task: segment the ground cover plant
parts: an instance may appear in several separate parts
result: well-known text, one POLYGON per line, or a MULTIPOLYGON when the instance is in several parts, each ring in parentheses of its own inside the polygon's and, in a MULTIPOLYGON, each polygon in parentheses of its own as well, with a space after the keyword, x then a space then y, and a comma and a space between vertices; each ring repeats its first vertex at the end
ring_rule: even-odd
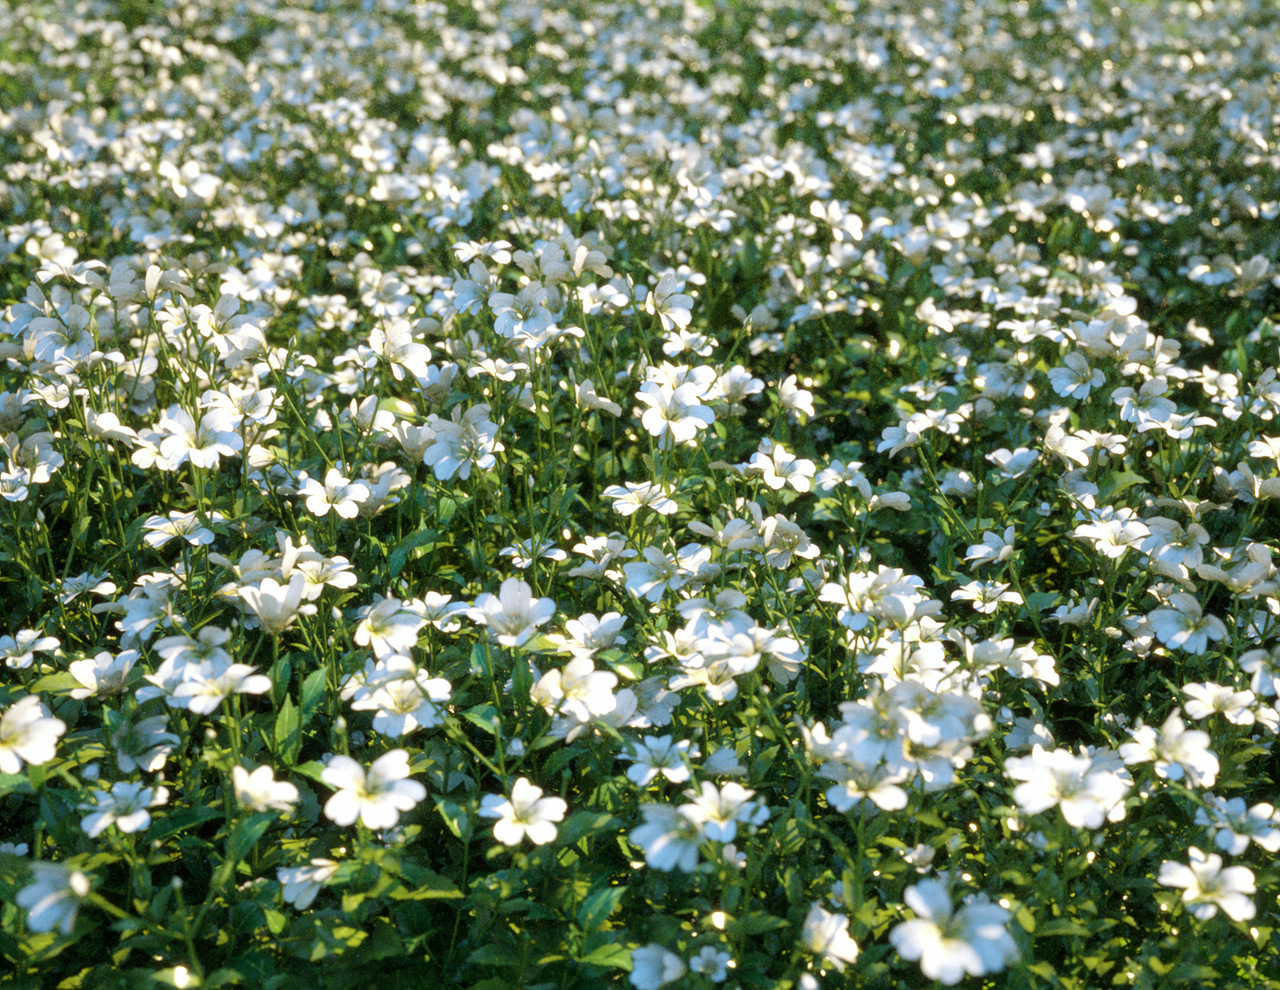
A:
POLYGON ((0 655, 0 984, 35 987, 419 987, 429 980, 466 988, 1278 986, 1280 587, 1273 562, 1280 491, 1280 15, 1270 3, 908 2, 635 3, 18 0, 0 12, 0 655))

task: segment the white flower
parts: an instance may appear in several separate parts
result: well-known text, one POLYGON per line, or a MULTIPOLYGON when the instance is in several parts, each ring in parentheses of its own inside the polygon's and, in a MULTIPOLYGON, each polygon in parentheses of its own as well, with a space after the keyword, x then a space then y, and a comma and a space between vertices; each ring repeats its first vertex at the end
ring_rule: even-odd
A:
POLYGON ((797 376, 793 374, 781 381, 778 387, 779 393, 779 399, 784 409, 792 413, 802 413, 811 418, 815 415, 812 392, 798 386, 797 376))
POLYGON ((419 631, 427 624, 428 620, 395 598, 385 598, 359 611, 360 619, 353 634, 353 640, 357 646, 367 646, 379 660, 394 654, 408 655, 417 642, 419 631))
POLYGON ((1026 448, 1020 447, 1011 452, 1006 448, 998 449, 986 455, 987 459, 997 466, 1005 477, 1011 479, 1021 478, 1040 457, 1039 452, 1026 448))
POLYGON ((370 487, 363 482, 349 480, 336 468, 329 468, 323 483, 309 477, 298 489, 298 497, 305 497, 307 510, 317 517, 323 517, 331 510, 342 518, 353 519, 359 514, 359 505, 370 497, 370 487))
POLYGON ((1024 599, 1017 592, 1009 591, 1007 583, 975 581, 954 590, 951 597, 955 601, 970 600, 978 613, 993 614, 1001 603, 1022 604, 1024 599))
POLYGON ((509 799, 498 795, 486 795, 481 799, 479 816, 499 819, 494 828, 495 839, 507 846, 518 846, 526 836, 537 846, 553 842, 557 833, 556 822, 562 821, 567 810, 567 803, 559 797, 543 797, 543 790, 530 782, 527 778, 521 777, 514 782, 509 799))
MULTIPOLYGON (((148 532, 143 541, 150 547, 159 548, 175 538, 182 538, 191 546, 207 546, 215 540, 215 533, 202 523, 196 512, 184 513, 173 511, 167 516, 153 515, 146 520, 143 527, 148 532)), ((212 522, 223 521, 225 517, 220 513, 213 512, 208 515, 212 522)))
POLYGON ((1196 810, 1195 824, 1212 826, 1217 847, 1233 855, 1240 855, 1246 850, 1251 840, 1269 853, 1280 851, 1280 817, 1272 805, 1264 802, 1247 809, 1243 798, 1225 799, 1208 793, 1205 808, 1196 810))
POLYGON ((434 434, 434 441, 423 454, 423 462, 433 470, 438 480, 447 480, 456 474, 463 480, 468 480, 473 467, 484 470, 494 466, 497 461, 495 454, 506 449, 496 440, 498 425, 489 419, 490 408, 487 403, 468 408, 464 414, 460 406, 454 408, 448 421, 433 414, 427 422, 434 434))
POLYGON ((243 664, 233 664, 226 666, 206 661, 202 663, 187 663, 182 670, 182 681, 174 687, 167 702, 174 707, 183 707, 198 714, 212 714, 224 699, 231 694, 263 694, 270 690, 272 685, 269 677, 255 672, 257 668, 243 664))
POLYGON ((678 955, 655 944, 650 944, 632 950, 631 958, 632 966, 630 981, 637 990, 656 990, 683 977, 687 967, 678 955))
POLYGON ((760 473, 770 489, 779 490, 788 484, 799 492, 809 492, 816 469, 814 462, 806 459, 798 459, 779 444, 772 444, 767 452, 761 449, 752 455, 749 465, 749 470, 760 473))
POLYGON ((392 828, 398 822, 400 812, 409 811, 427 796, 425 787, 417 781, 409 780, 408 753, 396 748, 373 762, 367 774, 355 760, 345 756, 334 756, 322 772, 322 781, 337 789, 326 803, 324 809, 326 816, 339 825, 352 825, 358 817, 366 827, 377 830, 392 828))
POLYGON ((1247 867, 1222 868, 1222 858, 1216 854, 1206 855, 1195 846, 1188 850, 1189 866, 1170 860, 1162 863, 1158 879, 1162 885, 1184 888, 1183 901, 1190 909, 1193 916, 1200 920, 1205 920, 1214 916, 1220 907, 1234 921, 1244 921, 1255 917, 1256 907, 1250 897, 1256 890, 1254 875, 1247 867))
POLYGON ((19 774, 23 764, 42 765, 55 757, 57 740, 66 730, 65 722, 53 716, 36 695, 28 695, 11 705, 0 718, 0 773, 19 774))
POLYGON ((982 534, 982 543, 969 546, 963 561, 981 564, 986 563, 1000 563, 1010 558, 1014 548, 1015 530, 1013 526, 1008 526, 1002 535, 989 531, 982 534))
POLYGON ((275 636, 287 630, 300 615, 314 615, 318 608, 312 604, 303 604, 306 577, 301 573, 293 573, 287 585, 282 585, 270 577, 264 578, 259 585, 240 587, 239 595, 257 618, 262 629, 269 635, 275 636))
POLYGON ((613 500, 613 510, 623 516, 630 516, 642 507, 649 506, 661 515, 670 515, 677 511, 678 505, 670 496, 669 488, 649 482, 638 483, 626 482, 625 486, 613 485, 605 489, 602 495, 613 500))
POLYGON ((859 954, 859 947, 849 933, 849 919, 846 915, 826 911, 819 903, 813 903, 804 921, 801 936, 801 943, 805 950, 821 958, 821 964, 843 972, 846 964, 854 962, 859 954))
POLYGON ((1079 352, 1069 352, 1064 359, 1064 367, 1054 368, 1047 373, 1052 387, 1059 396, 1076 398, 1082 400, 1086 399, 1092 389, 1101 387, 1105 382, 1105 376, 1100 370, 1091 368, 1085 355, 1079 352))
POLYGON ((626 770, 626 776, 638 786, 645 787, 660 774, 671 783, 682 783, 690 779, 690 773, 687 760, 696 758, 700 751, 687 740, 676 741, 670 735, 659 737, 646 737, 630 744, 630 751, 619 754, 619 758, 636 761, 626 770))
POLYGON ((645 312, 657 316, 663 331, 669 331, 676 327, 683 329, 691 323, 693 301, 692 297, 680 291, 681 285, 672 273, 668 272, 661 276, 657 284, 648 294, 644 306, 645 312))
POLYGON ((92 657, 88 657, 69 663, 68 670, 82 686, 71 691, 70 697, 79 700, 95 695, 107 697, 119 694, 124 691, 129 674, 140 655, 137 650, 124 650, 117 655, 105 650, 92 657))
POLYGON ((767 821, 770 813, 763 801, 753 800, 755 791, 744 788, 735 782, 729 782, 718 788, 710 781, 702 781, 699 791, 687 791, 685 795, 693 799, 690 803, 681 805, 680 809, 687 817, 700 825, 705 836, 713 841, 731 842, 736 838, 738 824, 757 826, 767 821))
POLYGON ((290 812, 299 799, 299 792, 292 783, 274 780, 272 768, 265 765, 257 767, 251 773, 241 766, 236 765, 232 770, 234 792, 237 802, 246 809, 257 812, 273 811, 290 812))
POLYGON ((954 909, 946 884, 937 879, 927 879, 905 890, 904 899, 917 917, 896 926, 890 933, 890 941, 903 959, 920 961, 921 970, 925 977, 938 980, 946 985, 955 985, 966 975, 979 976, 999 971, 1019 956, 1016 944, 1006 927, 1011 914, 1008 910, 990 902, 984 895, 978 895, 958 910, 954 909))
POLYGON ((1170 596, 1170 608, 1157 609, 1148 614, 1147 619, 1155 635, 1166 646, 1183 649, 1196 655, 1205 652, 1210 640, 1223 640, 1229 635, 1226 625, 1215 616, 1203 616, 1201 607, 1195 596, 1179 592, 1170 596))
POLYGON ((664 444, 668 442, 683 444, 693 442, 699 430, 704 430, 714 422, 715 417, 711 409, 701 403, 702 390, 696 382, 686 382, 675 388, 655 381, 647 381, 641 385, 635 397, 649 407, 642 413, 641 424, 651 435, 662 438, 664 444))
POLYGON ((729 952, 714 946, 703 946, 690 960, 688 969, 700 974, 715 983, 722 982, 727 979, 729 965, 732 961, 732 956, 729 952))
POLYGON ((590 657, 600 650, 608 648, 626 641, 621 635, 621 630, 627 621, 626 617, 617 612, 608 612, 598 617, 590 613, 585 613, 577 619, 566 619, 564 636, 558 637, 560 652, 570 654, 575 657, 590 657))
POLYGON ((1228 722, 1238 725, 1252 725, 1256 719, 1252 707, 1256 698, 1251 690, 1237 691, 1228 686, 1210 682, 1206 683, 1192 683, 1184 685, 1183 692, 1187 697, 1186 712, 1191 718, 1199 720, 1214 714, 1222 714, 1228 722))
POLYGON ((1032 815, 1058 805, 1068 824, 1078 828, 1098 828, 1105 819, 1118 820, 1124 816, 1123 800, 1129 787, 1119 774, 1105 766, 1096 766, 1093 757, 1076 755, 1065 749, 1047 751, 1036 745, 1029 757, 1005 760, 1005 772, 1011 779, 1025 781, 1014 790, 1014 798, 1020 810, 1032 815))
POLYGON ((6 665, 13 669, 25 669, 31 667, 36 652, 47 652, 58 649, 60 642, 57 638, 42 636, 39 631, 31 629, 22 629, 14 636, 0 636, 0 656, 4 656, 6 665))
POLYGON ((27 926, 32 932, 43 933, 57 929, 64 935, 71 935, 80 902, 90 893, 90 881, 86 875, 57 863, 38 861, 31 864, 34 881, 17 892, 14 899, 17 906, 27 911, 27 926))
POLYGON ((508 647, 521 647, 532 638, 537 629, 554 615, 556 605, 550 598, 533 599, 532 587, 517 578, 507 578, 501 585, 497 596, 487 593, 479 594, 467 614, 473 621, 486 626, 497 644, 508 647))
POLYGON ((696 868, 704 835, 699 821, 686 813, 683 805, 679 808, 657 804, 643 804, 640 809, 646 822, 631 832, 630 841, 641 848, 650 867, 667 872, 678 869, 683 872, 691 872, 696 868))
POLYGON ((1187 729, 1176 707, 1166 719, 1159 731, 1150 726, 1139 724, 1132 732, 1133 741, 1121 745, 1119 752, 1127 766, 1152 760, 1157 777, 1180 781, 1185 775, 1194 787, 1211 787, 1219 770, 1219 758, 1209 749, 1210 737, 1207 732, 1187 729))
POLYGON ((331 860, 320 858, 312 858, 308 866, 286 867, 277 867, 277 876, 283 888, 284 901, 303 911, 311 905, 322 886, 328 882, 337 872, 339 864, 331 860))
POLYGON ((92 812, 82 820, 81 826, 89 838, 95 838, 114 823, 122 832, 131 833, 143 830, 150 826, 151 818, 148 808, 166 804, 169 793, 166 788, 144 788, 143 784, 134 782, 116 782, 109 791, 95 791, 92 795, 93 800, 79 805, 80 810, 92 812))
POLYGON ((613 691, 617 684, 617 675, 607 671, 596 671, 591 656, 576 656, 562 670, 554 669, 541 677, 532 692, 532 700, 546 709, 549 714, 562 714, 584 724, 591 721, 593 716, 607 715, 616 708, 616 700, 613 691))

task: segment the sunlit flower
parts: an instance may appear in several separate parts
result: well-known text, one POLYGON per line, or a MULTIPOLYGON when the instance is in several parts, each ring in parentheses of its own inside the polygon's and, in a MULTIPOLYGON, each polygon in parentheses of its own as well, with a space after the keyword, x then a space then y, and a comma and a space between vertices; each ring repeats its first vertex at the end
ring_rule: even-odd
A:
POLYGON ((6 666, 12 669, 25 669, 31 667, 36 652, 49 652, 59 648, 60 642, 56 637, 44 636, 38 630, 23 629, 13 636, 0 636, 0 656, 4 657, 6 666))
MULTIPOLYGON (((143 539, 148 546, 159 548, 175 538, 180 538, 192 546, 207 546, 215 540, 215 534, 195 512, 186 513, 171 511, 168 516, 152 515, 142 524, 146 534, 143 539)), ((221 522, 226 518, 217 512, 213 512, 208 515, 209 522, 221 522)))
POLYGON ((680 284, 672 273, 668 272, 662 275, 657 284, 648 294, 644 306, 645 312, 658 317, 662 330, 669 331, 675 328, 683 329, 691 323, 693 301, 692 297, 682 292, 680 284))
POLYGON ((244 808, 256 812, 274 811, 290 812, 299 799, 298 788, 286 781, 275 781, 271 766, 259 766, 251 772, 238 765, 232 768, 233 786, 237 802, 244 808))
POLYGON ((660 737, 645 737, 630 744, 629 750, 619 754, 619 758, 635 761, 626 771, 626 776, 638 786, 645 787, 660 774, 669 782, 682 783, 690 779, 691 773, 688 761, 697 757, 699 750, 688 740, 676 740, 669 735, 660 737))
POLYGON ((300 615, 314 615, 317 609, 313 604, 304 604, 304 592, 307 582, 304 574, 293 574, 287 585, 282 585, 271 578, 264 578, 260 584, 241 587, 238 593, 256 617, 263 630, 269 635, 278 635, 288 629, 300 615))
POLYGON ((37 861, 30 864, 34 880, 16 893, 13 901, 27 912, 27 926, 32 932, 41 933, 57 930, 64 935, 71 935, 80 904, 90 893, 90 881, 86 875, 58 863, 37 861))
POLYGON ((23 764, 41 765, 53 759, 56 753, 57 740, 66 730, 65 723, 52 715, 36 695, 27 695, 8 707, 0 718, 0 773, 11 774, 21 773, 23 764))
POLYGON ((704 834, 699 820, 686 813, 683 806, 678 807, 662 804, 643 804, 640 809, 645 822, 630 833, 630 841, 643 850, 646 862, 650 867, 667 872, 673 871, 692 872, 697 866, 704 834))
POLYGON ((699 432, 713 423, 715 418, 712 410, 701 403, 702 390, 696 383, 688 382, 675 388, 649 380, 641 385, 635 397, 648 407, 641 416, 642 425, 651 435, 676 444, 691 443, 699 432))
POLYGON ((631 956, 632 967, 629 976, 631 984, 639 990, 655 990, 681 979, 688 970, 680 956, 656 944, 650 944, 632 949, 631 956))
POLYGON ((527 778, 521 777, 513 783, 510 799, 497 795, 482 796, 479 812, 479 816, 499 819, 494 827, 494 837, 506 846, 518 846, 526 836, 536 846, 553 842, 557 833, 556 822, 563 820, 568 805, 559 797, 543 797, 543 790, 532 784, 527 778))
POLYGON ((305 498, 308 511, 318 517, 323 517, 331 510, 344 519, 354 519, 359 513, 359 506, 370 496, 370 489, 365 483, 348 479, 336 468, 329 468, 323 483, 309 477, 298 489, 298 496, 305 498))
POLYGON ((945 883, 937 879, 926 879, 904 891, 904 900, 916 915, 915 919, 903 922, 890 931, 889 938, 894 947, 905 960, 919 960, 922 973, 926 978, 938 980, 946 985, 954 985, 967 975, 978 976, 1000 971, 1019 957, 1018 948, 1007 928, 1011 915, 1007 909, 991 902, 983 895, 978 895, 956 910, 945 883))
POLYGON ((411 810, 426 797, 426 788, 419 782, 409 779, 408 752, 395 748, 373 762, 367 773, 359 763, 349 757, 340 755, 332 757, 321 774, 322 781, 337 790, 324 805, 324 814, 338 825, 349 826, 359 819, 366 827, 376 830, 388 829, 395 826, 402 812, 411 810))
POLYGON ((1023 598, 1019 593, 1009 590, 1009 585, 996 582, 975 581, 959 587, 953 592, 951 598, 956 601, 971 601, 975 610, 980 613, 993 614, 1001 603, 1023 605, 1023 598))
POLYGON ((174 405, 160 420, 156 429, 163 437, 159 447, 160 460, 157 464, 172 472, 188 460, 194 467, 213 468, 217 466, 221 457, 236 456, 243 448, 243 438, 236 432, 232 416, 225 410, 215 409, 204 413, 198 425, 186 410, 174 405))
POLYGON ((1188 699, 1185 708, 1188 716, 1198 721, 1214 714, 1222 714, 1228 722, 1238 725, 1253 725, 1255 718, 1252 708, 1256 698, 1251 690, 1236 691, 1233 687, 1210 682, 1185 684, 1182 690, 1188 699))
POLYGON ((1214 916, 1220 907, 1233 921, 1244 921, 1254 918, 1257 909, 1251 897, 1256 891, 1254 875, 1246 866, 1222 868, 1222 858, 1216 854, 1207 855, 1193 845, 1188 851, 1189 865, 1173 861, 1163 861, 1157 881, 1162 885, 1184 888, 1183 901, 1196 919, 1205 920, 1214 916))
POLYGON ((307 866, 277 867, 277 877, 282 886, 282 894, 285 901, 301 911, 310 907, 320 890, 337 873, 340 864, 332 860, 321 858, 312 858, 307 866))
POLYGON ((1197 787, 1210 787, 1214 784, 1219 768, 1218 757, 1209 749, 1210 737, 1207 732, 1187 728, 1175 707, 1158 731, 1153 727, 1140 724, 1132 731, 1132 741, 1121 745, 1119 752, 1127 766, 1153 760, 1156 776, 1177 781, 1187 776, 1191 784, 1197 787))
POLYGON ((83 686, 71 690, 70 697, 79 700, 95 695, 104 698, 122 693, 127 685, 129 675, 140 656, 138 650, 124 650, 115 654, 105 650, 92 657, 87 657, 71 662, 68 666, 68 672, 83 686))
POLYGON ((92 800, 79 804, 80 810, 91 812, 82 820, 81 827, 89 838, 95 838, 111 825, 116 825, 122 833, 132 833, 146 829, 151 823, 149 808, 165 804, 168 799, 169 793, 166 787, 148 788, 138 782, 117 782, 107 791, 96 791, 91 794, 92 800))
POLYGON ((801 943, 804 949, 819 958, 821 965, 843 972, 847 963, 855 962, 859 954, 859 947, 849 933, 849 918, 842 914, 828 912, 820 903, 813 903, 804 921, 801 933, 801 943))
POLYGON ((455 406, 449 421, 432 414, 428 424, 433 431, 434 439, 423 455, 423 463, 432 468, 437 480, 446 480, 456 475, 463 480, 469 479, 472 469, 486 470, 497 463, 495 454, 505 449, 497 440, 498 425, 489 419, 490 408, 487 403, 469 407, 464 413, 461 406, 455 406))
POLYGON ((1128 784, 1118 773, 1104 766, 1097 766, 1091 757, 1072 753, 1065 749, 1045 750, 1036 745, 1030 756, 1010 758, 1005 761, 1005 771, 1009 778, 1025 782, 1015 788, 1013 796, 1020 810, 1029 814, 1036 814, 1058 805, 1068 824, 1078 828, 1098 828, 1106 819, 1117 820, 1124 815, 1123 799, 1128 791, 1128 784))
POLYGON ((353 640, 357 646, 368 647, 377 658, 381 659, 394 654, 408 655, 417 642, 420 630, 427 625, 427 619, 395 598, 383 598, 360 610, 359 619, 353 634, 353 640))
POLYGON ((649 506, 661 515, 670 515, 677 511, 678 505, 670 496, 669 488, 649 482, 636 483, 628 482, 623 486, 615 485, 607 487, 602 493, 604 497, 612 499, 614 511, 624 516, 632 515, 641 507, 649 506))
POLYGON ((549 598, 534 599, 533 590, 527 583, 515 578, 508 578, 501 584, 498 595, 487 593, 479 594, 467 614, 472 620, 488 628, 493 639, 500 645, 508 647, 521 647, 535 635, 537 628, 549 620, 555 613, 555 602, 549 598))
POLYGON ((730 780, 719 788, 709 781, 701 781, 700 790, 688 790, 685 795, 692 799, 690 803, 681 805, 679 810, 689 819, 698 823, 707 839, 721 842, 733 842, 737 833, 737 826, 741 824, 751 827, 763 824, 769 817, 769 809, 762 800, 753 800, 755 793, 730 780))

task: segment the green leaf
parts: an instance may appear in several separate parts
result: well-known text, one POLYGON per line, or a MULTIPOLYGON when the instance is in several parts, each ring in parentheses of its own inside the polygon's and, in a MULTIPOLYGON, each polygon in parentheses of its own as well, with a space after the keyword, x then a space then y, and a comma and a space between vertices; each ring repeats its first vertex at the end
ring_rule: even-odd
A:
POLYGON ((600 889, 587 896, 583 901, 577 912, 577 921, 584 931, 591 932, 599 928, 617 908, 627 892, 625 885, 600 889))
POLYGON ((508 968, 516 968, 520 966, 519 954, 510 946, 491 944, 479 948, 473 951, 468 957, 469 963, 484 964, 508 968))
POLYGON ((279 817, 278 812, 260 812, 237 822, 232 831, 228 846, 228 857, 234 862, 238 863, 246 857, 258 841, 279 817))
POLYGON ((570 815, 558 830, 557 845, 564 846, 574 845, 585 837, 615 831, 622 823, 609 813, 594 813, 587 811, 579 811, 570 815))
POLYGON ((497 712, 493 705, 478 705, 462 713, 464 718, 488 734, 492 735, 496 732, 495 721, 497 717, 497 712))
POLYGON ((785 919, 761 912, 754 912, 729 921, 727 927, 731 934, 736 937, 752 936, 788 927, 789 923, 785 919))
POLYGON ((399 576, 407 560, 420 558, 429 546, 433 545, 439 536, 439 531, 428 528, 424 528, 411 534, 395 546, 389 557, 389 565, 390 577, 393 579, 399 576))
POLYGON ((35 682, 30 689, 30 693, 50 693, 55 694, 70 691, 84 686, 70 672, 61 672, 44 676, 35 682))
POLYGON ((405 885, 396 887, 390 891, 390 898, 397 900, 457 899, 463 898, 463 894, 452 881, 438 873, 406 861, 402 865, 405 885))
POLYGON ((271 666, 270 679, 272 683, 272 701, 277 706, 281 705, 288 696, 292 678, 292 664, 288 657, 281 657, 271 666))
POLYGON ((168 814, 154 822, 145 834, 150 842, 158 842, 185 829, 193 827, 209 820, 222 817, 222 810, 204 806, 185 809, 168 814))
POLYGON ((278 713, 274 729, 274 754, 285 764, 291 766, 297 761, 301 746, 301 730, 302 720, 300 712, 294 704, 291 697, 286 695, 278 713))
POLYGON ((26 794, 32 793, 31 783, 25 774, 0 774, 0 798, 13 793, 26 794))
POLYGON ((452 834, 463 841, 468 841, 473 833, 473 827, 467 810, 458 803, 439 796, 433 796, 438 812, 452 834))
POLYGON ((324 784, 323 774, 326 768, 324 764, 318 761, 313 760, 293 767, 295 771, 316 782, 324 784))
POLYGON ((304 722, 318 708, 325 697, 327 690, 327 671, 322 668, 314 671, 306 677, 302 685, 301 698, 301 705, 304 722))
POLYGON ((1067 918, 1049 920, 1039 927, 1036 933, 1038 937, 1063 936, 1078 936, 1089 935, 1090 931, 1088 927, 1080 923, 1067 918))
POLYGON ((631 960, 631 950, 623 944, 610 944, 597 947, 580 961, 584 964, 593 965, 609 968, 630 971, 632 967, 631 960))

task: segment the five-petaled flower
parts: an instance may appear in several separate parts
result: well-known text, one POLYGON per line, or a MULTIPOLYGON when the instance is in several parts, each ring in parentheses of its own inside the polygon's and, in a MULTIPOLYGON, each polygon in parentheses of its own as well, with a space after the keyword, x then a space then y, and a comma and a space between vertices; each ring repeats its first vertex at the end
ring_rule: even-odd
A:
POLYGON ((490 794, 482 797, 479 812, 480 816, 499 819, 494 826, 494 837, 506 846, 518 846, 526 837, 537 846, 553 842, 557 834, 556 822, 563 820, 568 804, 559 797, 543 797, 544 791, 524 777, 519 777, 512 786, 510 798, 490 794))
POLYGON ((338 825, 351 825, 358 819, 368 828, 376 830, 390 829, 397 824, 401 812, 409 811, 426 797, 426 789, 421 783, 409 779, 408 753, 401 749, 394 749, 375 760, 367 771, 352 758, 340 755, 333 756, 321 774, 322 781, 337 789, 324 806, 324 814, 338 825))

